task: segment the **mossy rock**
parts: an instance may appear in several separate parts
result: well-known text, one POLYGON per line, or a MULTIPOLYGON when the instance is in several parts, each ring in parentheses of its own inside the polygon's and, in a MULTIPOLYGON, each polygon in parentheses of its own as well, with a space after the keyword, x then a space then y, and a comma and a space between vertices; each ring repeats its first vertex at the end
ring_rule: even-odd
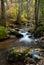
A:
POLYGON ((25 56, 28 52, 30 49, 26 47, 13 47, 15 48, 11 48, 8 53, 8 61, 13 62, 18 61, 20 61, 18 60, 23 61, 25 56))
POLYGON ((23 37, 23 35, 22 35, 16 30, 12 31, 11 30, 9 34, 11 35, 11 34, 16 36, 17 37, 23 37))
POLYGON ((8 38, 7 37, 7 31, 8 31, 6 27, 2 26, 0 26, 0 40, 8 38))

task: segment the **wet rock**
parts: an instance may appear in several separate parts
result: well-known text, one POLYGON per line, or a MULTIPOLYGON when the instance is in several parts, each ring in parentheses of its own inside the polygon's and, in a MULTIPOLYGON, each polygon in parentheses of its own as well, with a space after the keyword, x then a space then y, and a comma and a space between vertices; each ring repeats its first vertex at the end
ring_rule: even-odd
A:
POLYGON ((37 63, 34 61, 35 60, 29 57, 26 57, 25 60, 25 64, 30 64, 28 65, 33 64, 37 63))
POLYGON ((39 44, 41 48, 44 48, 44 37, 41 37, 39 40, 39 44))
POLYGON ((20 38, 21 37, 22 37, 24 36, 17 31, 13 29, 14 30, 10 30, 9 35, 13 35, 20 38))

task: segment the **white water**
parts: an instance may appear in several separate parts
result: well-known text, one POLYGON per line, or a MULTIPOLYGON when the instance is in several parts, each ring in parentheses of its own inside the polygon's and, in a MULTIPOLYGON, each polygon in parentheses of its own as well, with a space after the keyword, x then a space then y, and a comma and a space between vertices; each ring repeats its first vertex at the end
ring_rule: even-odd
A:
POLYGON ((35 43, 34 39, 28 37, 31 36, 31 33, 25 32, 22 33, 21 30, 19 33, 23 35, 23 37, 18 40, 20 41, 18 42, 23 43, 27 45, 30 45, 34 43, 35 43), (27 35, 27 33, 28 33, 28 34, 27 35))
POLYGON ((27 37, 25 36, 30 35, 32 34, 27 31, 22 29, 20 29, 19 33, 23 35, 23 37, 27 37))
POLYGON ((29 35, 27 35, 23 37, 19 40, 21 42, 30 43, 34 41, 32 39, 27 36, 29 35))

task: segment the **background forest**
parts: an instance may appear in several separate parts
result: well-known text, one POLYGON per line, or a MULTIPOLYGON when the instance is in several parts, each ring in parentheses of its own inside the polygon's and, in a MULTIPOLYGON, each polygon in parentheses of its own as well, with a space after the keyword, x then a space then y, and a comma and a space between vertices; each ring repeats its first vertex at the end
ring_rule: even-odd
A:
POLYGON ((25 25, 25 26, 30 26, 28 28, 30 28, 31 25, 32 25, 32 29, 35 29, 32 32, 34 32, 34 34, 36 36, 36 33, 38 36, 43 36, 44 33, 43 31, 44 31, 44 0, 0 0, 0 25, 6 26, 6 27, 12 26, 16 28, 16 27, 19 27, 20 26, 21 27, 22 26, 23 27, 25 25), (39 34, 39 32, 41 33, 39 34), (41 32, 40 31, 41 31, 41 32), (43 34, 42 34, 43 33, 43 34))
MULTIPOLYGON (((3 0, 1 1, 0 2, 0 19, 2 15, 4 17, 6 18, 6 22, 4 20, 5 24, 7 21, 8 24, 9 21, 14 22, 17 20, 18 16, 19 18, 21 21, 22 22, 34 22, 35 20, 35 13, 37 18, 38 17, 39 22, 42 22, 43 24, 44 18, 44 0, 3 0), (36 14, 35 11, 35 7, 36 9, 36 14), (2 2, 2 6, 1 4, 2 2), (38 13, 37 11, 38 9, 38 13), (3 11, 2 12, 2 10, 3 10, 3 11), (38 15, 37 16, 37 14, 38 14, 38 15), (9 19, 8 20, 8 18, 9 18, 9 19)), ((20 21, 17 21, 19 24, 20 21)), ((38 21, 37 20, 37 22, 38 22, 38 21)))

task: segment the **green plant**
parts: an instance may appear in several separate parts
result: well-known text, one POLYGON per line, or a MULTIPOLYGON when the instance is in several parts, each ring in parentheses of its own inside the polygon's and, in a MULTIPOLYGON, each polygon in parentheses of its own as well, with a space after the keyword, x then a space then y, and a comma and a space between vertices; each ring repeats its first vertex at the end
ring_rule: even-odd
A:
POLYGON ((27 54, 29 50, 29 48, 25 47, 13 47, 15 48, 11 48, 9 51, 8 56, 8 60, 10 61, 22 60, 24 60, 22 59, 26 56, 24 55, 27 54), (11 59, 12 59, 13 60, 11 60, 11 59))
POLYGON ((35 35, 35 37, 39 37, 43 36, 44 30, 44 26, 39 26, 35 31, 34 37, 35 35))
POLYGON ((7 37, 7 30, 4 26, 0 26, 0 39, 2 39, 6 37, 7 37))

